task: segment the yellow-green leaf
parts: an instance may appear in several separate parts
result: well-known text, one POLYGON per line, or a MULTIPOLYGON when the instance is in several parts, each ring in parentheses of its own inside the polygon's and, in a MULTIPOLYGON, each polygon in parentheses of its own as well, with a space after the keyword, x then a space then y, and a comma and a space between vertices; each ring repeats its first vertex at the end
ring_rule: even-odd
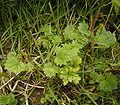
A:
POLYGON ((97 32, 95 37, 95 41, 99 46, 103 48, 107 48, 113 45, 116 41, 115 35, 110 32, 111 31, 106 31, 104 27, 100 27, 100 28, 97 32))
POLYGON ((67 85, 69 81, 70 82, 74 82, 75 84, 80 83, 78 82, 82 79, 81 78, 77 72, 75 72, 77 71, 73 69, 75 68, 68 66, 69 67, 66 66, 62 68, 60 73, 60 77, 62 80, 64 85, 67 85))
POLYGON ((43 70, 46 75, 46 76, 51 77, 55 77, 57 72, 58 72, 58 68, 50 63, 45 63, 44 66, 43 70))
POLYGON ((8 71, 9 73, 13 73, 12 72, 16 74, 19 74, 20 72, 25 70, 25 64, 17 58, 16 53, 14 52, 9 52, 8 56, 7 57, 6 64, 5 62, 5 67, 8 71))
POLYGON ((112 2, 118 5, 119 7, 120 5, 120 0, 112 0, 112 2))

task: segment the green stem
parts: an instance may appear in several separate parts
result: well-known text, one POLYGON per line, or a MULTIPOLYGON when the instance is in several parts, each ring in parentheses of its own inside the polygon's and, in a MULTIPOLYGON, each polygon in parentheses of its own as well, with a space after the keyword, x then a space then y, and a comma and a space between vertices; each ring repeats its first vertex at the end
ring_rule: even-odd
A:
POLYGON ((111 14, 113 7, 113 3, 112 5, 109 12, 107 19, 105 23, 105 27, 111 14))

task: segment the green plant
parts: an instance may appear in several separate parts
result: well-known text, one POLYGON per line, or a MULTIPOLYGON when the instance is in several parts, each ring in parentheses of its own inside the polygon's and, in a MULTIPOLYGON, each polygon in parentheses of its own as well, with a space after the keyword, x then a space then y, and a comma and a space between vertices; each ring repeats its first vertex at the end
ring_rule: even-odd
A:
MULTIPOLYGON (((80 30, 80 26, 79 26, 79 30, 75 30, 74 26, 72 25, 68 25, 64 30, 64 34, 63 38, 66 39, 62 41, 62 36, 56 35, 53 34, 51 28, 47 28, 48 30, 42 30, 44 33, 45 34, 44 37, 41 38, 40 42, 43 42, 43 45, 46 45, 48 49, 47 50, 48 52, 50 48, 52 52, 50 56, 54 59, 51 62, 48 58, 47 61, 52 63, 45 63, 44 66, 43 70, 46 75, 50 77, 56 77, 56 73, 58 74, 63 81, 65 86, 68 82, 72 82, 77 83, 81 80, 81 78, 77 72, 80 70, 80 64, 82 63, 82 59, 78 54, 80 49, 82 49, 87 43, 87 38, 85 38, 84 33, 85 35, 87 31, 87 28, 85 31, 81 29, 80 30), (81 38, 82 41, 83 39, 83 42, 79 42, 81 38), (67 41, 67 40, 71 40, 71 43, 67 41), (54 40, 54 36, 56 40, 55 42, 54 40), (82 32, 83 34, 81 34, 82 32), (56 55, 53 55, 54 54, 56 55)), ((87 23, 81 23, 80 25, 83 25, 87 23)), ((46 28, 42 28, 42 29, 46 29, 46 28)))
POLYGON ((7 69, 9 73, 13 73, 18 74, 22 71, 31 71, 33 69, 33 65, 30 63, 29 62, 27 63, 26 64, 21 61, 18 57, 15 52, 9 52, 8 56, 7 54, 7 59, 5 65, 5 69, 7 69))
POLYGON ((110 31, 106 31, 104 26, 101 26, 97 31, 95 38, 94 36, 94 40, 99 46, 100 47, 105 48, 109 48, 110 46, 114 45, 116 41, 115 34, 111 33, 110 31))
MULTIPOLYGON (((82 60, 82 56, 80 57, 84 51, 83 52, 79 52, 89 43, 90 40, 94 42, 94 45, 91 47, 95 48, 94 47, 101 50, 107 49, 111 47, 115 44, 116 40, 115 39, 115 35, 108 31, 107 32, 103 26, 102 26, 99 28, 95 36, 94 36, 89 32, 87 24, 84 22, 79 24, 78 29, 74 26, 72 25, 68 25, 64 30, 63 35, 65 36, 59 36, 59 38, 63 38, 61 40, 57 41, 58 44, 54 43, 56 44, 53 43, 54 38, 49 38, 53 36, 52 29, 49 34, 50 36, 43 40, 41 39, 42 40, 44 45, 45 45, 50 49, 46 51, 52 50, 50 52, 49 58, 53 58, 51 59, 47 59, 45 64, 44 62, 44 66, 43 70, 46 75, 47 76, 51 78, 56 78, 59 76, 60 79, 62 79, 64 85, 66 85, 70 82, 77 84, 81 81, 82 77, 82 73, 80 73, 81 69, 82 60), (44 44, 46 43, 46 42, 50 44, 44 44), (90 37, 91 39, 87 38, 90 37), (45 43, 44 41, 45 39, 45 43), (49 47, 47 46, 49 45, 49 47), (62 40, 63 39, 65 40, 62 40)), ((106 92, 111 92, 115 89, 117 89, 117 79, 113 74, 109 73, 98 75, 97 72, 90 72, 90 76, 92 77, 94 81, 93 83, 99 83, 99 85, 98 90, 106 92), (109 78, 113 78, 112 80, 109 78)), ((102 62, 104 62, 107 60, 105 59, 100 59, 99 56, 101 55, 97 55, 98 57, 98 62, 96 59, 95 63, 96 69, 100 70, 100 72, 107 68, 107 63, 102 64, 102 62)), ((92 96, 87 95, 90 97, 92 96)), ((94 100, 91 98, 90 98, 90 99, 94 100)), ((46 35, 46 32, 45 33, 46 35)))
POLYGON ((112 4, 114 7, 116 14, 117 16, 120 10, 120 0, 112 0, 112 4))
POLYGON ((11 93, 11 94, 0 96, 0 105, 17 105, 18 101, 17 98, 16 100, 14 94, 11 93))
POLYGON ((10 102, 16 103, 15 95, 17 96, 19 104, 40 104, 40 99, 43 104, 74 105, 114 105, 119 105, 119 95, 120 79, 119 73, 120 47, 116 40, 115 34, 119 32, 119 0, 74 0, 76 1, 70 0, 1 0, 0 5, 0 48, 0 94, 1 102, 5 101, 4 104, 13 104, 10 102), (115 10, 114 12, 113 7, 115 10))
POLYGON ((41 99, 41 103, 44 104, 49 102, 54 103, 54 101, 57 101, 57 97, 54 93, 54 91, 50 90, 46 93, 45 94, 41 99))
POLYGON ((97 75, 99 74, 95 72, 91 72, 90 74, 94 81, 99 83, 99 89, 106 92, 112 92, 113 89, 117 89, 117 80, 116 76, 112 75, 114 74, 107 73, 104 75, 100 74, 102 75, 97 75), (112 79, 111 80, 111 78, 112 78, 112 79))

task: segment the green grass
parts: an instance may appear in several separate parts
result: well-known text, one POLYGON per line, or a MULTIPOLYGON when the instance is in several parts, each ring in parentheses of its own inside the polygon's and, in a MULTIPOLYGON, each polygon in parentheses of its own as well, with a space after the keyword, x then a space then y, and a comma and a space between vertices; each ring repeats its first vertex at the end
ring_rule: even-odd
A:
POLYGON ((119 74, 120 70, 120 47, 119 43, 115 40, 115 33, 116 29, 119 30, 119 23, 115 21, 118 20, 119 22, 119 15, 118 11, 114 10, 115 7, 110 0, 99 3, 99 0, 93 0, 92 2, 89 0, 76 0, 76 3, 72 0, 16 0, 1 0, 0 5, 0 16, 1 14, 0 21, 0 105, 8 105, 6 104, 18 105, 17 102, 21 105, 27 105, 31 104, 33 105, 41 103, 44 105, 50 104, 48 105, 119 105, 120 85, 120 78, 119 74), (109 22, 115 23, 117 28, 113 30, 113 26, 109 26, 109 22))

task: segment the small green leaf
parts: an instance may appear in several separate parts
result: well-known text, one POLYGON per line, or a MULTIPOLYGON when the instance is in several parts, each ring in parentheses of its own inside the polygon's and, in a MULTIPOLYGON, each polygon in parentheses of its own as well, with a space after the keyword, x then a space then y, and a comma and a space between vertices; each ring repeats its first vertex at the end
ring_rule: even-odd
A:
POLYGON ((52 76, 55 77, 56 75, 57 72, 58 74, 58 67, 57 67, 50 63, 45 63, 44 66, 43 70, 46 75, 51 78, 52 76))
POLYGON ((45 93, 43 97, 41 99, 41 103, 43 103, 43 104, 47 102, 47 101, 50 102, 55 102, 53 101, 57 100, 57 96, 55 95, 53 90, 50 89, 47 93, 45 93))
POLYGON ((67 25, 67 26, 64 30, 64 35, 65 39, 69 39, 73 40, 78 38, 78 35, 75 31, 74 25, 67 25))
POLYGON ((53 35, 46 36, 42 36, 42 37, 38 39, 38 45, 44 44, 43 45, 43 47, 49 49, 54 45, 55 45, 61 42, 61 37, 57 35, 51 34, 53 35))
POLYGON ((52 44, 51 44, 49 39, 47 38, 49 37, 43 36, 42 37, 38 39, 38 45, 44 44, 43 45, 43 47, 49 49, 51 48, 52 44))
POLYGON ((74 68, 69 66, 68 67, 66 66, 62 68, 60 74, 60 78, 63 80, 63 84, 66 85, 69 83, 67 82, 72 82, 72 80, 75 84, 79 83, 80 79, 81 81, 81 78, 77 72, 73 70, 75 69, 74 68))
POLYGON ((46 98, 42 97, 40 101, 43 105, 46 101, 47 102, 46 98))
POLYGON ((29 62, 25 64, 25 71, 32 71, 34 68, 33 64, 29 62))
POLYGON ((71 61, 71 65, 75 66, 73 67, 77 66, 82 63, 82 58, 78 56, 77 56, 73 57, 73 59, 71 61))
POLYGON ((68 61, 71 61, 74 57, 78 55, 79 49, 79 45, 76 43, 74 42, 70 44, 63 44, 63 47, 58 47, 56 50, 56 56, 55 60, 54 60, 57 65, 64 65, 62 64, 66 65, 68 61))
POLYGON ((112 2, 119 6, 120 6, 120 0, 112 0, 112 2))
POLYGON ((61 40, 60 36, 56 35, 52 35, 48 37, 49 41, 50 39, 53 44, 57 44, 61 42, 61 40))
POLYGON ((6 64, 5 62, 5 67, 8 71, 9 73, 13 73, 12 72, 16 74, 19 74, 20 72, 25 70, 25 64, 18 59, 15 52, 9 52, 8 56, 7 57, 6 64))
POLYGON ((45 25, 41 28, 41 32, 44 32, 46 36, 49 35, 53 34, 52 33, 51 30, 52 32, 51 25, 45 25))
POLYGON ((100 46, 103 48, 107 48, 113 45, 116 41, 115 35, 110 32, 111 31, 106 31, 104 27, 101 27, 97 32, 95 38, 95 42, 100 46))
POLYGON ((79 22, 79 27, 78 28, 79 32, 86 35, 90 35, 90 32, 88 30, 88 24, 84 22, 80 23, 79 22))
POLYGON ((99 83, 100 90, 102 90, 106 92, 108 91, 112 91, 112 90, 117 88, 117 80, 116 76, 112 75, 114 74, 108 73, 104 75, 100 74, 102 75, 100 75, 94 71, 90 73, 90 75, 93 79, 94 81, 99 83))
POLYGON ((120 11, 120 6, 118 4, 114 3, 113 4, 116 14, 116 17, 120 11))
POLYGON ((112 91, 112 90, 117 88, 117 79, 114 75, 109 73, 110 74, 107 74, 105 79, 102 81, 101 80, 99 87, 100 85, 100 90, 102 90, 106 92, 108 91, 112 91))
POLYGON ((101 81, 104 81, 105 77, 102 75, 98 75, 98 77, 96 77, 95 81, 99 83, 101 83, 101 81))
POLYGON ((9 95, 0 96, 0 105, 17 105, 17 101, 18 102, 15 98, 14 94, 7 94, 9 95))
POLYGON ((108 68, 108 63, 105 58, 101 57, 103 58, 100 57, 98 59, 97 57, 94 61, 95 69, 99 71, 100 71, 104 70, 108 68))
POLYGON ((90 71, 90 75, 95 81, 98 76, 98 73, 94 71, 92 71, 91 73, 90 71))

